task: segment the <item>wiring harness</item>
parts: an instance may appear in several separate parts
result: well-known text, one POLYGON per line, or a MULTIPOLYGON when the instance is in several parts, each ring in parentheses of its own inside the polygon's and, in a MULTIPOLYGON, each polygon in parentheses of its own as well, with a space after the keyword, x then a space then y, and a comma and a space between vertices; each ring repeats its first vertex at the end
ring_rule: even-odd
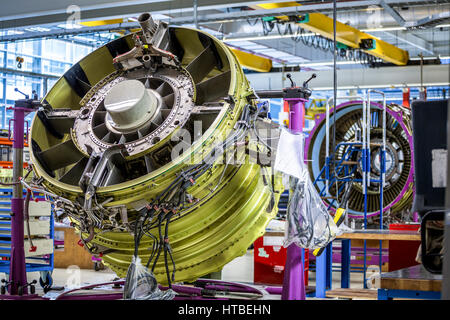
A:
MULTIPOLYGON (((146 266, 153 272, 161 255, 163 255, 167 279, 169 288, 171 288, 175 278, 176 265, 172 255, 172 250, 169 238, 169 226, 173 217, 181 215, 182 211, 189 208, 189 205, 199 200, 192 198, 187 189, 195 184, 198 178, 212 168, 215 162, 228 150, 232 147, 246 142, 246 138, 250 129, 254 129, 254 122, 262 111, 251 105, 247 105, 244 109, 232 133, 223 141, 218 143, 206 156, 202 162, 191 166, 185 170, 181 171, 173 182, 162 192, 157 196, 153 202, 146 205, 139 211, 136 219, 133 224, 135 246, 134 257, 138 257, 138 248, 143 235, 146 235, 153 240, 153 244, 151 254, 146 266), (156 228, 158 231, 158 236, 153 235, 150 230, 156 228), (169 270, 171 265, 172 271, 169 270)), ((229 164, 227 159, 218 183, 211 191, 212 192, 218 187, 229 164)))
MULTIPOLYGON (((262 18, 258 18, 253 21, 247 18, 247 23, 252 26, 254 26, 259 22, 261 22, 263 33, 266 37, 275 29, 279 35, 291 35, 290 39, 295 42, 304 44, 305 46, 327 52, 333 53, 333 40, 324 37, 318 34, 311 35, 311 32, 297 25, 295 30, 295 32, 292 25, 299 19, 296 17, 290 17, 289 21, 280 20, 276 18, 270 21, 267 21, 262 18)), ((368 54, 359 48, 351 48, 342 44, 337 48, 338 57, 342 60, 359 62, 362 65, 366 67, 375 68, 379 67, 381 60, 373 56, 368 54)))

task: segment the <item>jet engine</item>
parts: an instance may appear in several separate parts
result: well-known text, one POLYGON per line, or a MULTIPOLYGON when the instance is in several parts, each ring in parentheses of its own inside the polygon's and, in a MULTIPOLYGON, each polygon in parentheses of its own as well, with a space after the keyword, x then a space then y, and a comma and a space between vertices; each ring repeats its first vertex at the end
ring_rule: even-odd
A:
MULTIPOLYGON (((414 183, 413 148, 410 110, 395 104, 391 104, 386 107, 386 141, 385 182, 383 198, 383 212, 391 217, 411 209, 414 192, 414 183)), ((333 153, 337 163, 343 159, 350 147, 348 143, 361 140, 362 124, 362 101, 350 101, 339 105, 330 113, 330 133, 335 132, 335 143, 340 145, 337 150, 333 150, 332 142, 329 147, 329 154, 333 153)), ((379 183, 375 182, 380 176, 380 163, 379 159, 380 145, 382 141, 382 118, 383 106, 378 103, 372 102, 370 108, 371 143, 370 152, 371 170, 370 175, 373 181, 368 185, 367 208, 367 217, 376 217, 380 212, 379 183)), ((321 171, 325 164, 326 148, 325 133, 326 127, 325 114, 318 114, 315 119, 316 124, 306 140, 305 147, 310 174, 313 179, 323 175, 321 171)), ((363 219, 364 207, 364 196, 361 182, 354 182, 351 187, 348 204, 348 217, 356 219, 363 219)), ((354 173, 354 178, 361 179, 362 173, 360 165, 361 152, 354 152, 349 162, 356 166, 354 173)), ((330 187, 330 195, 333 199, 337 195, 336 189, 341 189, 345 180, 340 180, 330 187)), ((316 186, 319 191, 324 187, 324 182, 318 181, 316 186)), ((330 198, 324 201, 331 203, 330 198)), ((344 179, 345 173, 340 174, 344 179)))
POLYGON ((142 30, 117 39, 97 49, 74 65, 57 81, 42 101, 43 107, 33 119, 29 141, 35 177, 30 187, 42 187, 52 197, 58 217, 67 217, 80 234, 82 245, 106 264, 121 277, 125 276, 134 253, 153 271, 159 282, 189 281, 218 270, 237 256, 244 254, 253 241, 264 233, 266 225, 276 215, 278 199, 283 188, 279 175, 271 174, 271 167, 250 160, 249 149, 261 150, 270 156, 270 147, 267 143, 259 144, 258 123, 267 123, 250 97, 253 92, 236 57, 225 44, 203 31, 181 27, 173 27, 161 21, 154 21, 150 14, 142 14, 138 20, 142 30))

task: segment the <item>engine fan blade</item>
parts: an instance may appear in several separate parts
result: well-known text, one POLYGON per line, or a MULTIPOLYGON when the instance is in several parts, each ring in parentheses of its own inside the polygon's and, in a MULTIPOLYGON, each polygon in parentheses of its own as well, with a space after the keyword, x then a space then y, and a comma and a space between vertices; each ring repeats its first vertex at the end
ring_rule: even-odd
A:
POLYGON ((212 102, 218 99, 227 95, 229 88, 223 84, 227 84, 230 82, 231 72, 227 71, 204 81, 203 81, 196 86, 197 93, 196 102, 197 105, 200 105, 206 102, 212 102))
POLYGON ((73 141, 70 139, 54 146, 44 151, 42 151, 40 155, 43 160, 47 164, 48 168, 52 171, 65 167, 69 165, 77 162, 85 156, 78 150, 73 141))
POLYGON ((98 111, 98 110, 94 113, 93 120, 93 125, 96 126, 101 124, 105 122, 105 117, 107 113, 106 111, 98 111))
POLYGON ((134 132, 132 133, 128 133, 123 135, 124 139, 123 143, 121 138, 120 142, 119 140, 119 144, 120 144, 137 140, 139 138, 139 134, 138 132, 134 132))
POLYGON ((112 132, 108 132, 101 140, 107 143, 112 143, 110 144, 117 142, 119 139, 119 135, 116 134, 112 132))
POLYGON ((80 160, 62 176, 59 180, 60 181, 64 183, 75 185, 77 185, 80 179, 88 160, 87 158, 83 158, 80 160))
POLYGON ((144 157, 146 168, 148 173, 152 172, 154 169, 152 165, 150 156, 149 155, 145 155, 144 157))
POLYGON ((208 46, 195 58, 187 65, 186 69, 191 75, 194 81, 194 83, 198 83, 204 79, 216 65, 216 58, 210 46, 208 46))
POLYGON ((169 109, 161 109, 161 115, 163 119, 166 119, 171 112, 173 110, 169 109))
POLYGON ((168 95, 172 93, 173 93, 173 91, 170 85, 166 82, 165 82, 160 85, 160 86, 156 88, 156 91, 163 97, 168 95))
POLYGON ((126 138, 125 135, 120 135, 120 137, 118 143, 121 144, 125 143, 126 142, 126 138))
POLYGON ((102 123, 94 127, 93 128, 93 133, 98 137, 104 137, 108 132, 107 128, 105 123, 102 123))
POLYGON ((48 119, 49 122, 52 127, 58 132, 62 134, 66 134, 69 133, 74 124, 75 118, 63 117, 59 118, 52 118, 48 119))
POLYGON ((119 183, 125 181, 125 180, 118 167, 112 163, 108 163, 107 168, 107 173, 103 182, 102 181, 102 186, 107 186, 119 183))
POLYGON ((145 83, 144 84, 145 88, 150 89, 150 82, 149 78, 146 78, 145 83))
POLYGON ((163 101, 167 107, 171 108, 173 106, 174 102, 174 93, 172 93, 168 95, 164 97, 163 96, 163 101))

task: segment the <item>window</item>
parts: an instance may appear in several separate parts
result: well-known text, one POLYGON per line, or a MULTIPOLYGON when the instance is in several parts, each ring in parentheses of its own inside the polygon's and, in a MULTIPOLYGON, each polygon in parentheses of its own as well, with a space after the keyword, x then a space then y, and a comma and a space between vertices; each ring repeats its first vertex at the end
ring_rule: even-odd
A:
MULTIPOLYGON (((73 41, 54 39, 24 41, 5 43, 0 41, 0 66, 8 69, 39 73, 60 76, 70 68, 73 64, 77 62, 95 49, 98 44, 97 37, 87 35, 85 36, 76 36, 73 41), (21 56, 24 60, 20 69, 17 68, 17 64, 16 57, 21 56)), ((23 98, 23 94, 15 91, 15 88, 30 96, 35 89, 40 99, 47 93, 43 91, 45 87, 50 90, 58 79, 45 79, 41 77, 33 77, 10 73, 0 74, 0 128, 7 129, 9 120, 13 115, 12 110, 6 110, 6 107, 13 105, 15 100, 23 98), (48 81, 44 87, 43 81, 48 81)), ((20 31, 0 31, 0 35, 14 34, 20 31)), ((29 114, 25 119, 31 124, 34 114, 29 114)), ((102 38, 107 39, 103 35, 102 38)))
POLYGON ((2 74, 0 74, 0 106, 3 102, 3 98, 4 98, 3 94, 4 86, 3 81, 4 83, 4 75, 2 74))

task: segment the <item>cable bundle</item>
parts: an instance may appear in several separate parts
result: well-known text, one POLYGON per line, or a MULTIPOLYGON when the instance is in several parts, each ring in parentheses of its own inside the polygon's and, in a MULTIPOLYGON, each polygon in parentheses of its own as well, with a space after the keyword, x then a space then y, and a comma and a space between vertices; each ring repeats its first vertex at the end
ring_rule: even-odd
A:
MULTIPOLYGON (((264 35, 267 36, 276 28, 278 35, 291 35, 290 39, 297 43, 303 43, 305 46, 320 50, 327 52, 333 53, 333 41, 318 34, 311 35, 310 32, 297 25, 295 33, 292 28, 292 23, 280 21, 265 21, 259 18, 252 22, 247 19, 248 24, 253 26, 256 25, 259 19, 261 20, 264 35), (280 25, 285 25, 284 32, 280 25)), ((348 48, 338 48, 338 57, 344 60, 359 62, 364 66, 372 68, 379 67, 380 60, 358 48, 348 48)))
MULTIPOLYGON (((140 210, 134 223, 134 238, 135 244, 133 261, 137 261, 139 244, 144 234, 153 239, 153 245, 151 254, 146 266, 148 270, 152 262, 151 272, 154 272, 159 257, 163 254, 169 289, 171 288, 175 278, 176 265, 172 254, 172 250, 169 239, 169 226, 172 218, 188 208, 193 201, 192 197, 187 193, 187 189, 195 184, 196 180, 207 171, 211 169, 216 161, 223 155, 225 150, 245 140, 249 130, 259 114, 259 110, 248 104, 244 109, 239 120, 236 125, 232 134, 228 136, 225 140, 217 145, 208 153, 203 161, 179 173, 176 179, 150 203, 140 210), (149 231, 156 227, 158 231, 158 238, 149 231), (172 266, 172 272, 170 274, 169 259, 172 266)), ((127 281, 133 281, 134 272, 131 268, 136 268, 132 262, 127 277, 127 281)), ((213 190, 219 185, 224 173, 228 166, 227 162, 217 185, 213 190)))

